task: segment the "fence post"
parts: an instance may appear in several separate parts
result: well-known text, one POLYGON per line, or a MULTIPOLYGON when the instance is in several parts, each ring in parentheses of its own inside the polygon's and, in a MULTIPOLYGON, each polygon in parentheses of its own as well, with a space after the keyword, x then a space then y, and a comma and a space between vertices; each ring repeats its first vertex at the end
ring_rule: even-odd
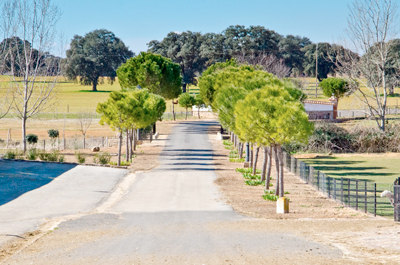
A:
POLYGON ((43 151, 46 151, 46 143, 44 139, 43 142, 43 151))
POLYGON ((358 180, 356 180, 356 210, 358 210, 358 180))
POLYGON ((374 216, 376 216, 377 208, 377 197, 376 199, 377 187, 376 189, 377 185, 378 184, 374 183, 374 216))
POLYGON ((318 169, 317 174, 317 187, 318 191, 320 189, 319 186, 320 176, 320 172, 318 169))
POLYGON ((365 213, 367 213, 368 209, 367 208, 368 202, 367 187, 367 183, 368 182, 364 181, 364 185, 365 197, 364 205, 365 209, 365 213))
POLYGON ((331 198, 331 194, 330 183, 330 179, 328 176, 327 181, 328 194, 328 198, 331 198))
POLYGON ((309 183, 309 182, 311 178, 311 184, 312 184, 314 172, 314 168, 311 166, 309 166, 309 175, 307 183, 309 183))
POLYGON ((348 205, 351 206, 350 199, 350 185, 351 181, 352 180, 348 179, 348 205))
POLYGON ((333 197, 336 201, 336 178, 333 178, 334 184, 334 192, 333 197))
POLYGON ((341 178, 341 202, 344 203, 343 190, 343 178, 341 178))
POLYGON ((295 173, 295 160, 291 155, 291 159, 290 163, 291 161, 290 167, 290 171, 293 173, 295 173))
POLYGON ((394 183, 394 219, 396 222, 400 222, 400 178, 398 178, 394 183))

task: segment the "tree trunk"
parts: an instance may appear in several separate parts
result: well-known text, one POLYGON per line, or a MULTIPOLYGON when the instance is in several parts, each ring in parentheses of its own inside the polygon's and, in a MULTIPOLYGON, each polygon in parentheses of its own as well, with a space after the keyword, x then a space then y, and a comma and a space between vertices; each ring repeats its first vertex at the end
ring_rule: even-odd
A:
MULTIPOLYGON (((266 173, 267 164, 269 159, 268 154, 268 148, 266 147, 264 147, 264 159, 262 169, 261 176, 261 180, 265 180, 266 179, 266 175, 267 171, 266 173)), ((269 181, 268 178, 265 182, 265 190, 269 190, 269 181)))
POLYGON ((186 108, 186 113, 185 120, 187 120, 188 114, 188 108, 186 108))
POLYGON ((280 193, 279 192, 279 187, 280 183, 279 180, 280 172, 279 163, 279 159, 278 155, 277 148, 276 146, 273 146, 274 150, 275 165, 276 169, 276 178, 275 195, 281 197, 280 193))
POLYGON ((86 138, 84 133, 83 136, 83 149, 86 149, 86 138))
POLYGON ((93 79, 92 84, 92 91, 96 92, 97 91, 98 77, 97 77, 93 79))
POLYGON ((117 165, 120 166, 121 164, 121 159, 122 143, 122 130, 120 130, 119 133, 119 137, 118 152, 118 160, 117 165))
POLYGON ((172 111, 173 119, 175 122, 175 117, 174 104, 174 99, 172 99, 172 111))
POLYGON ((183 93, 186 93, 187 84, 185 82, 182 86, 182 89, 183 93))
POLYGON ((283 154, 281 146, 279 145, 277 148, 277 153, 279 161, 279 195, 280 197, 284 197, 284 182, 283 159, 283 154))
MULTIPOLYGON (((259 151, 260 147, 258 145, 255 151, 255 155, 253 163, 253 175, 255 175, 257 170, 257 166, 259 151)), ((261 181, 264 181, 265 179, 265 172, 264 173, 264 178, 261 179, 261 181)), ((265 171, 265 168, 264 170, 265 171)))
POLYGON ((135 127, 133 130, 133 150, 136 151, 137 139, 137 131, 135 127))
POLYGON ((250 166, 248 167, 252 168, 253 166, 254 155, 253 151, 254 147, 254 144, 251 144, 250 149, 250 166))
POLYGON ((156 132, 156 121, 153 125, 153 126, 152 130, 154 135, 156 132))
POLYGON ((134 135, 133 137, 134 133, 134 129, 131 129, 130 135, 129 139, 130 137, 130 161, 132 161, 133 155, 133 145, 134 135))
POLYGON ((200 119, 201 118, 200 115, 200 106, 198 106, 198 118, 200 119))
POLYGON ((27 148, 26 145, 26 119, 24 116, 22 119, 22 135, 23 151, 25 155, 25 153, 27 148))
POLYGON ((129 144, 129 132, 127 128, 126 131, 126 161, 129 162, 130 153, 129 149, 130 151, 129 144))
POLYGON ((268 186, 269 188, 271 177, 272 161, 272 149, 271 147, 267 147, 267 154, 268 158, 266 177, 266 185, 268 182, 268 186))
POLYGON ((244 144, 240 142, 239 143, 239 159, 242 159, 243 158, 243 154, 244 144))

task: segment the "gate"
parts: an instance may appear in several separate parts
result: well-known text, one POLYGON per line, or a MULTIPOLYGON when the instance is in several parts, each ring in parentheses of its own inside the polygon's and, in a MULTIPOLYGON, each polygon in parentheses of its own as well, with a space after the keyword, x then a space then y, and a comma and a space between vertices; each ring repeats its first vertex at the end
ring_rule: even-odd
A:
POLYGON ((400 222, 400 176, 394 183, 394 219, 395 221, 400 222))

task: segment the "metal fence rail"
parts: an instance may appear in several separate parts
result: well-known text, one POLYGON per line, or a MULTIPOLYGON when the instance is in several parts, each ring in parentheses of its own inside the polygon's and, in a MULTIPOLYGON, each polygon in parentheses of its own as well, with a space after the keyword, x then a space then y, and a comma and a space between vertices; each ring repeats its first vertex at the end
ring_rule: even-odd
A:
POLYGON ((347 178, 337 178, 331 177, 300 160, 284 152, 284 164, 287 169, 298 176, 307 183, 313 186, 330 198, 339 201, 344 205, 362 211, 371 213, 375 215, 389 216, 393 215, 393 208, 387 198, 381 198, 380 193, 384 190, 372 181, 347 178))

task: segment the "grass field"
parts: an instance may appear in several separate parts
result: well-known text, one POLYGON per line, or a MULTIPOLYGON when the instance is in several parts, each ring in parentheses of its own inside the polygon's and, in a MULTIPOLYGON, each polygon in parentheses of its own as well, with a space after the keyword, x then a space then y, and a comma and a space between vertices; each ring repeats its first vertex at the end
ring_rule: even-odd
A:
MULTIPOLYGON (((329 98, 324 96, 321 88, 319 86, 317 89, 317 93, 315 89, 316 85, 315 78, 298 78, 302 83, 304 87, 303 93, 307 94, 308 98, 312 100, 314 99, 318 100, 327 101, 329 98)), ((350 95, 342 98, 339 101, 338 109, 341 110, 365 109, 365 105, 360 101, 361 95, 360 91, 350 95)), ((392 107, 395 106, 399 106, 400 102, 400 88, 395 88, 395 97, 388 97, 388 106, 392 107)), ((367 91, 367 88, 363 87, 361 88, 365 91, 367 91)))
POLYGON ((387 154, 341 154, 329 156, 317 156, 316 158, 308 159, 303 159, 306 163, 311 165, 315 168, 333 177, 339 178, 342 177, 360 179, 378 183, 389 186, 392 185, 395 179, 400 176, 400 154, 394 153, 389 153, 387 154))
MULTIPOLYGON (((384 190, 393 191, 393 183, 397 177, 400 177, 400 154, 394 153, 388 153, 386 154, 345 154, 330 156, 317 156, 316 158, 302 159, 303 161, 331 177, 339 179, 342 178, 365 180, 371 183, 368 188, 373 188, 372 184, 375 183, 378 192, 377 203, 377 215, 392 217, 393 215, 393 208, 390 204, 388 198, 382 198, 378 195, 384 190)), ((373 198, 369 198, 368 211, 372 213, 374 212, 373 203, 373 198)), ((350 203, 354 206, 354 200, 350 203)))
MULTIPOLYGON (((62 118, 66 114, 68 118, 76 118, 74 114, 84 112, 95 113, 98 102, 105 102, 112 91, 119 91, 121 88, 117 80, 112 84, 107 81, 107 80, 97 86, 98 92, 92 92, 92 87, 90 86, 82 85, 76 82, 68 81, 64 77, 60 77, 54 91, 54 95, 49 108, 44 111, 38 118, 49 118, 47 119, 62 118), (60 116, 55 113, 63 114, 60 116)), ((8 86, 7 85, 9 81, 3 75, 0 78, 1 87, 0 85, 0 96, 3 96, 8 86)), ((167 108, 166 112, 172 112, 172 105, 171 100, 167 100, 167 108)), ((184 111, 184 109, 177 105, 175 105, 175 111, 184 111)))

